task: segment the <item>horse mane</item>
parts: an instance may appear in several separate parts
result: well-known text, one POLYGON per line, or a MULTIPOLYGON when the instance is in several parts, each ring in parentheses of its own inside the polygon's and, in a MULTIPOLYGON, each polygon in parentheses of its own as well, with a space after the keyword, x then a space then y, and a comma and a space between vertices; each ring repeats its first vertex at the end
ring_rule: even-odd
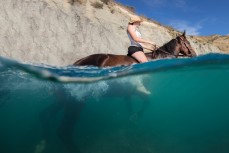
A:
POLYGON ((177 40, 175 39, 174 39, 170 40, 170 41, 166 43, 162 46, 158 49, 160 49, 164 50, 170 53, 171 53, 171 50, 172 52, 174 47, 175 49, 174 45, 175 47, 174 43, 175 44, 177 40))
POLYGON ((152 53, 147 53, 150 54, 151 58, 155 59, 158 58, 174 57, 174 54, 173 53, 176 46, 175 44, 177 43, 177 39, 173 39, 171 40, 163 45, 163 46, 160 47, 154 51, 150 52, 152 53))

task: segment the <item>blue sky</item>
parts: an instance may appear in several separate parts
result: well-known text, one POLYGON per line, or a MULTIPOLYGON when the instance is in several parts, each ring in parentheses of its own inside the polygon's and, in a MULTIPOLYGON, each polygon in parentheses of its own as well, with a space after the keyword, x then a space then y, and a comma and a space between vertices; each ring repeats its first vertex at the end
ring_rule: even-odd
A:
POLYGON ((165 25, 171 26, 178 30, 183 31, 184 29, 191 35, 211 35, 216 34, 225 35, 229 34, 229 0, 210 0, 206 1, 202 0, 115 0, 125 5, 136 7, 135 8, 138 15, 143 15, 159 22, 165 25))

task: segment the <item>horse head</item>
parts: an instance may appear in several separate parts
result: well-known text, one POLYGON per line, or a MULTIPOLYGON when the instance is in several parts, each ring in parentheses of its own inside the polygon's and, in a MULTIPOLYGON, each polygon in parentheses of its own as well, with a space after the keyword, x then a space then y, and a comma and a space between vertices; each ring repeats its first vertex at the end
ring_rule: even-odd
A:
POLYGON ((174 48, 176 49, 174 51, 176 58, 179 54, 180 53, 184 55, 184 56, 193 57, 197 56, 196 52, 195 52, 190 43, 187 39, 186 37, 186 33, 185 30, 183 34, 176 37, 177 43, 178 41, 178 46, 174 48))
POLYGON ((190 43, 187 39, 186 37, 186 33, 184 31, 184 33, 178 36, 162 46, 151 53, 150 54, 146 54, 149 59, 163 58, 174 57, 182 56, 185 57, 195 57, 196 55, 196 54, 190 43))

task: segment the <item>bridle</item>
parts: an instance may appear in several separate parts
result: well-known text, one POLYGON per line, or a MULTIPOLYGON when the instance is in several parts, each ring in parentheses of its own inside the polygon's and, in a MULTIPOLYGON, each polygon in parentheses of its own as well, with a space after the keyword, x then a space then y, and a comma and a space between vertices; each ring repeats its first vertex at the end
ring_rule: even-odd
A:
MULTIPOLYGON (((190 48, 187 44, 185 40, 184 42, 184 39, 181 37, 179 37, 182 41, 184 44, 184 45, 192 55, 192 52, 190 48)), ((187 56, 188 56, 188 55, 187 54, 187 56)))

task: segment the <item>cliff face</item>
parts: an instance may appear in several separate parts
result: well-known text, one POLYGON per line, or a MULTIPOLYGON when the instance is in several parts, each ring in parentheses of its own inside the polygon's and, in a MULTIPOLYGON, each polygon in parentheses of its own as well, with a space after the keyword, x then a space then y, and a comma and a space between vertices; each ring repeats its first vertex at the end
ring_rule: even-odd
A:
MULTIPOLYGON (((131 14, 128 10, 121 6, 114 3, 105 4, 98 0, 76 0, 73 4, 71 0, 1 0, 0 9, 0 56, 4 56, 25 62, 42 63, 61 66, 65 65, 69 65, 73 63, 78 59, 94 53, 103 53, 126 54, 129 41, 126 32, 127 23, 131 14)), ((177 32, 175 31, 159 25, 151 21, 145 21, 142 25, 140 30, 141 30, 143 37, 154 41, 160 46, 172 39, 177 32)), ((219 48, 214 45, 214 43, 207 43, 207 41, 197 39, 196 37, 188 37, 198 54, 210 52, 212 51, 219 52, 219 48)))
POLYGON ((199 36, 195 38, 199 41, 200 41, 209 43, 214 45, 218 47, 221 51, 225 53, 229 53, 229 35, 223 36, 217 35, 214 35, 210 36, 199 36))

